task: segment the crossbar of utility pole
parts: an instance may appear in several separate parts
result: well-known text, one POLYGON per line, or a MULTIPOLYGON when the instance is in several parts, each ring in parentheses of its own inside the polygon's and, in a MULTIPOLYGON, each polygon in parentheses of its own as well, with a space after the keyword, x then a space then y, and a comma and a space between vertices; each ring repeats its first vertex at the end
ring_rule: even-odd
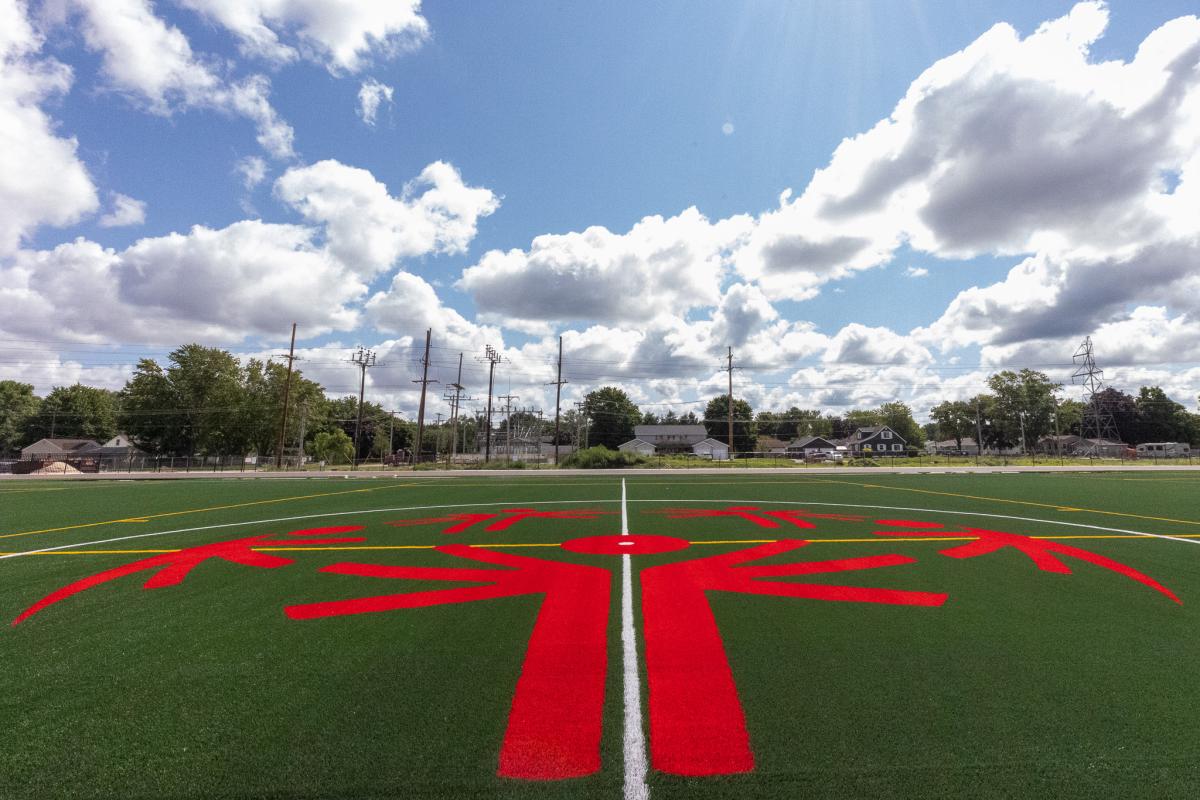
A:
POLYGON ((291 337, 288 355, 286 357, 288 361, 287 374, 285 384, 279 436, 278 440, 276 458, 276 468, 281 470, 282 464, 288 413, 290 389, 294 362, 297 358, 294 353, 297 325, 294 321, 291 331, 291 337))

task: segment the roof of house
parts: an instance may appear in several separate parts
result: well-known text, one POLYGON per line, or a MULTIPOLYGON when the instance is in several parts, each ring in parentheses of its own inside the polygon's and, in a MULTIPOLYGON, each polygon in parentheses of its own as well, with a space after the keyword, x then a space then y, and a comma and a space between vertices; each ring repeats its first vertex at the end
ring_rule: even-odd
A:
POLYGON ((787 444, 788 448, 797 449, 805 448, 815 441, 819 441, 825 444, 817 446, 836 446, 833 440, 822 436, 810 436, 798 437, 787 444))
POLYGON ((728 449, 728 444, 719 440, 710 437, 708 437, 692 446, 697 446, 702 444, 706 444, 713 445, 728 449))
POLYGON ((699 436, 703 438, 708 436, 707 430, 703 424, 677 424, 675 425, 640 425, 634 426, 634 433, 637 438, 668 436, 699 436))
POLYGON ((618 449, 627 447, 635 445, 639 443, 645 445, 649 446, 654 447, 653 443, 652 443, 640 438, 635 438, 626 442, 625 442, 618 446, 618 449))
POLYGON ((788 443, 784 440, 769 436, 763 435, 758 435, 756 442, 756 448, 759 450, 784 449, 788 443))
POLYGON ((67 452, 71 452, 99 447, 98 443, 90 439, 58 438, 44 438, 22 449, 25 450, 44 443, 53 445, 63 451, 67 452))
POLYGON ((872 437, 885 430, 891 431, 893 435, 903 441, 903 437, 888 426, 883 425, 877 426, 868 426, 857 428, 851 439, 857 441, 861 441, 872 437))

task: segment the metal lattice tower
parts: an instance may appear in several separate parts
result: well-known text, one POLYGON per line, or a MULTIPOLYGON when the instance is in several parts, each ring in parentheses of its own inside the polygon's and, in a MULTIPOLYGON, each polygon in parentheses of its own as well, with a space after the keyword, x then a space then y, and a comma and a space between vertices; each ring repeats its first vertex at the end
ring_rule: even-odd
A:
POLYGON ((1086 397, 1082 423, 1082 432, 1084 437, 1096 440, 1120 441, 1114 417, 1101 395, 1103 388, 1103 371, 1096 366, 1092 341, 1088 335, 1079 347, 1073 357, 1076 368, 1071 377, 1073 383, 1081 383, 1085 389, 1086 397))

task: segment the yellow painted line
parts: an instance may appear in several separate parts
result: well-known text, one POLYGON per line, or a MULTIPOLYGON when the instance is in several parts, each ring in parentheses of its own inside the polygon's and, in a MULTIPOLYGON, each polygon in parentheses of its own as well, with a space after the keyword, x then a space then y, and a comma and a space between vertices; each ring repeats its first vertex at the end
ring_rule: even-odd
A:
POLYGON ((1078 508, 1048 503, 1001 498, 977 496, 960 493, 856 482, 844 480, 820 479, 821 483, 859 486, 865 488, 873 488, 961 498, 988 502, 1013 504, 1051 509, 1057 511, 1072 511, 1131 518, 1200 526, 1200 521, 1171 518, 1086 508, 1078 508))
POLYGON ((774 539, 753 539, 751 540, 722 540, 688 541, 692 545, 709 545, 732 544, 745 544, 768 543, 773 543, 779 540, 774 539))
POLYGON ((143 517, 131 517, 45 529, 4 534, 0 534, 0 539, 26 536, 103 526, 126 522, 146 521, 156 519, 262 505, 283 503, 325 497, 358 493, 365 493, 389 489, 416 486, 421 484, 409 483, 400 483, 381 486, 322 493, 255 501, 147 515, 143 517))
POLYGON ((65 491, 67 487, 62 487, 60 488, 48 488, 26 489, 0 489, 0 495, 20 493, 64 491, 65 491))

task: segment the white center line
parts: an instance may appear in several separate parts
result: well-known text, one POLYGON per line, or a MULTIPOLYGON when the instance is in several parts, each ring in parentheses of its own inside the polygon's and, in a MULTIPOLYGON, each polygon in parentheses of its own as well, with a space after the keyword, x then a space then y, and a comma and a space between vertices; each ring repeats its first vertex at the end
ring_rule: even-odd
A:
MULTIPOLYGON (((648 800, 650 793, 645 779, 648 770, 645 740, 642 723, 640 691, 640 677, 638 668, 636 638, 633 615, 631 555, 625 553, 622 557, 622 632, 624 707, 624 800, 648 800)), ((621 515, 621 536, 629 536, 625 481, 622 480, 621 515)))

